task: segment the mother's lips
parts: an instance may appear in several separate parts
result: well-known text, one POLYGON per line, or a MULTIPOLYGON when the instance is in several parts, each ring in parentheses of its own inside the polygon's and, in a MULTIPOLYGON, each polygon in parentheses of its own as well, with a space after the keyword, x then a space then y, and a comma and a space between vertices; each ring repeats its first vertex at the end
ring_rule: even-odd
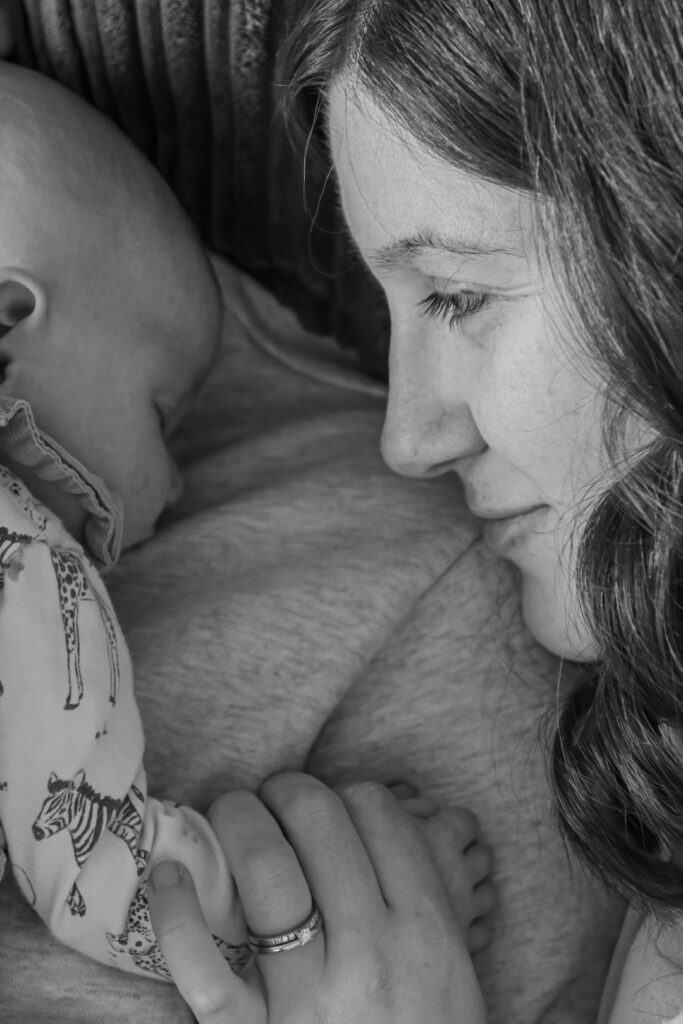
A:
POLYGON ((540 510, 549 506, 542 504, 513 508, 502 509, 482 508, 468 504, 469 509, 475 517, 485 520, 504 520, 516 518, 540 510))

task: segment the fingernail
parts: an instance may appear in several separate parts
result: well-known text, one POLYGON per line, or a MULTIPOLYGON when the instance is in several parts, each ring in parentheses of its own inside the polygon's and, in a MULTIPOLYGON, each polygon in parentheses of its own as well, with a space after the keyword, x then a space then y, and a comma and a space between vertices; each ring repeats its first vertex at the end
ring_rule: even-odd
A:
POLYGON ((149 877, 149 881, 153 889, 157 891, 177 886, 183 881, 183 869, 181 865, 174 862, 162 862, 154 867, 149 877))

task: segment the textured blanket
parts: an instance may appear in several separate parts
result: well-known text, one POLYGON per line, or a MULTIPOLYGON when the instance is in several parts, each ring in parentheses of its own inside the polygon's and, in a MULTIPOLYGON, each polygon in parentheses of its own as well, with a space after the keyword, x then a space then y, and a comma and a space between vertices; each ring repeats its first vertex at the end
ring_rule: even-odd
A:
POLYGON ((334 335, 340 343, 361 353, 364 368, 383 374, 388 330, 384 301, 378 288, 356 258, 340 218, 322 141, 314 134, 304 177, 304 146, 296 147, 287 136, 282 109, 284 76, 278 54, 289 25, 306 0, 16 0, 21 14, 16 59, 49 75, 86 98, 122 127, 165 175, 213 250, 231 259, 267 285, 310 329, 334 335))

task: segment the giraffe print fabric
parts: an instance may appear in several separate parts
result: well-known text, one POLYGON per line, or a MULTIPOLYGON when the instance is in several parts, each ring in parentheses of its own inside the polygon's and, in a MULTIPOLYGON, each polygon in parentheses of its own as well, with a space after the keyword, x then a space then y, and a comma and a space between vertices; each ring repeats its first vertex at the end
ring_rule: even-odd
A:
POLYGON ((116 702, 119 678, 118 655, 118 644, 113 620, 106 603, 95 588, 90 585, 81 560, 77 554, 70 550, 54 549, 51 554, 55 574, 67 656, 68 692, 64 707, 68 710, 78 707, 83 697, 83 685, 80 662, 79 615, 80 603, 89 599, 96 602, 106 637, 106 647, 110 678, 109 699, 113 706, 116 702))
POLYGON ((133 692, 133 674, 127 647, 102 580, 81 546, 66 532, 60 521, 36 501, 20 480, 0 466, 0 841, 0 868, 6 859, 23 894, 59 940, 108 965, 169 980, 158 952, 146 909, 145 887, 149 866, 161 858, 181 860, 191 872, 219 947, 236 971, 249 959, 240 915, 233 905, 233 888, 221 850, 207 822, 192 810, 148 797, 143 762, 143 734, 133 692))

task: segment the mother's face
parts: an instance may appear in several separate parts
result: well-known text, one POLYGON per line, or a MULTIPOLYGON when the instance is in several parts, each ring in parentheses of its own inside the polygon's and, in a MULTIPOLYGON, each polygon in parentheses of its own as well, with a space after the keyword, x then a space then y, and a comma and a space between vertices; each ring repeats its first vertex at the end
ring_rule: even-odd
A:
POLYGON ((571 322, 547 267, 535 250, 532 198, 482 180, 439 159, 385 117, 364 93, 348 91, 338 82, 329 95, 329 133, 345 216, 360 252, 386 292, 391 314, 390 391, 382 451, 388 464, 402 474, 425 477, 453 471, 461 478, 470 510, 484 519, 484 536, 491 549, 513 562, 521 572, 523 609, 528 626, 541 643, 562 656, 584 658, 593 655, 572 597, 573 528, 585 512, 587 498, 608 467, 601 444, 602 399, 598 382, 571 341, 571 322))

